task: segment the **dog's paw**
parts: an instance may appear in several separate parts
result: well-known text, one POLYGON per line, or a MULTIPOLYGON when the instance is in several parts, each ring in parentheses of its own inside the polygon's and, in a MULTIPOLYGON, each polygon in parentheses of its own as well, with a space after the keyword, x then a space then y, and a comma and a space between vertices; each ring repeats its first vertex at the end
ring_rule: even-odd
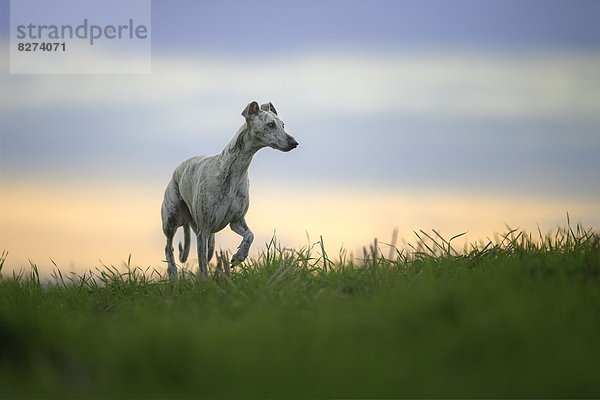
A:
POLYGON ((174 267, 169 266, 167 269, 168 276, 171 281, 177 280, 178 276, 178 272, 177 268, 173 266, 174 267))
POLYGON ((231 265, 234 266, 238 265, 246 259, 246 257, 245 255, 240 253, 241 252, 238 252, 234 254, 231 261, 231 265))

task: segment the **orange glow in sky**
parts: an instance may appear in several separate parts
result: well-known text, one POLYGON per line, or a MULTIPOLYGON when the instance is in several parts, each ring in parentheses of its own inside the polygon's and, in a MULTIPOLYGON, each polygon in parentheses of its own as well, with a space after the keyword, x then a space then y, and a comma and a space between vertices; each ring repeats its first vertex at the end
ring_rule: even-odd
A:
MULTIPOLYGON (((386 255, 385 242, 389 243, 393 229, 398 229, 401 247, 403 239, 414 244, 414 231, 436 229, 448 238, 459 233, 469 233, 455 243, 458 250, 466 243, 493 238, 493 233, 506 231, 505 224, 530 231, 537 235, 537 225, 544 233, 566 223, 566 212, 570 213, 571 219, 589 226, 600 226, 597 204, 575 199, 509 195, 441 192, 417 190, 359 190, 340 187, 275 187, 260 184, 251 186, 251 205, 246 219, 256 236, 250 255, 255 258, 274 234, 284 247, 299 248, 323 237, 330 256, 335 259, 341 247, 359 256, 361 248, 377 237, 386 255)), ((121 267, 131 253, 133 266, 164 269, 164 238, 161 231, 160 210, 163 188, 159 185, 106 184, 102 185, 53 184, 39 182, 35 184, 4 183, 2 188, 0 248, 10 252, 3 273, 30 267, 28 259, 37 264, 43 274, 50 275, 53 259, 63 272, 74 271, 79 273, 107 265, 121 267)), ((241 239, 226 228, 218 234, 216 247, 234 251, 241 239)), ((197 261, 193 245, 188 267, 197 261)))

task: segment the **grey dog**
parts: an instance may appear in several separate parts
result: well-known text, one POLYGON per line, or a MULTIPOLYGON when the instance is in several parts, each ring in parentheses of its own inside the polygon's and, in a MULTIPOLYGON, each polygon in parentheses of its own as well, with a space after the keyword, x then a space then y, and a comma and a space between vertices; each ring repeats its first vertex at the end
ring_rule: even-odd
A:
POLYGON ((161 210, 163 232, 167 240, 165 250, 168 274, 171 279, 177 278, 177 268, 175 262, 172 243, 176 230, 182 226, 184 230, 184 245, 179 244, 179 259, 182 263, 187 260, 190 246, 190 226, 196 235, 199 269, 199 274, 208 277, 208 264, 213 255, 215 242, 214 234, 229 225, 231 229, 243 238, 241 243, 231 262, 236 264, 245 260, 254 237, 245 220, 245 216, 249 206, 249 191, 248 168, 255 153, 263 147, 269 147, 286 152, 298 147, 298 142, 284 131, 284 124, 278 116, 275 107, 270 103, 263 104, 259 109, 258 103, 254 101, 249 103, 242 113, 246 121, 221 153, 212 157, 199 156, 188 159, 176 168, 165 192, 161 210))

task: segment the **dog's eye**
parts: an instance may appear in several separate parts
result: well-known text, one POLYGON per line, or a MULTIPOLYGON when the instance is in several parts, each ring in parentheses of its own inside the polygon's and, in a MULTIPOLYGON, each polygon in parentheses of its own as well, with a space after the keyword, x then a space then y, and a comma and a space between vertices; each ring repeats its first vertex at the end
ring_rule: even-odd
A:
POLYGON ((274 129, 276 126, 275 122, 269 122, 267 125, 269 128, 274 129))

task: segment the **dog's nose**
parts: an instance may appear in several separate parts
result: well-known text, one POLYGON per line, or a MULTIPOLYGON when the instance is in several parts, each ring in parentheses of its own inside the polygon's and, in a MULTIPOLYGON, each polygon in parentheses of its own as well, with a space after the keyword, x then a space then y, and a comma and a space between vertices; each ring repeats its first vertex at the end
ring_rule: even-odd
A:
POLYGON ((292 149, 297 147, 299 143, 292 137, 291 138, 290 142, 289 140, 289 145, 292 149))

